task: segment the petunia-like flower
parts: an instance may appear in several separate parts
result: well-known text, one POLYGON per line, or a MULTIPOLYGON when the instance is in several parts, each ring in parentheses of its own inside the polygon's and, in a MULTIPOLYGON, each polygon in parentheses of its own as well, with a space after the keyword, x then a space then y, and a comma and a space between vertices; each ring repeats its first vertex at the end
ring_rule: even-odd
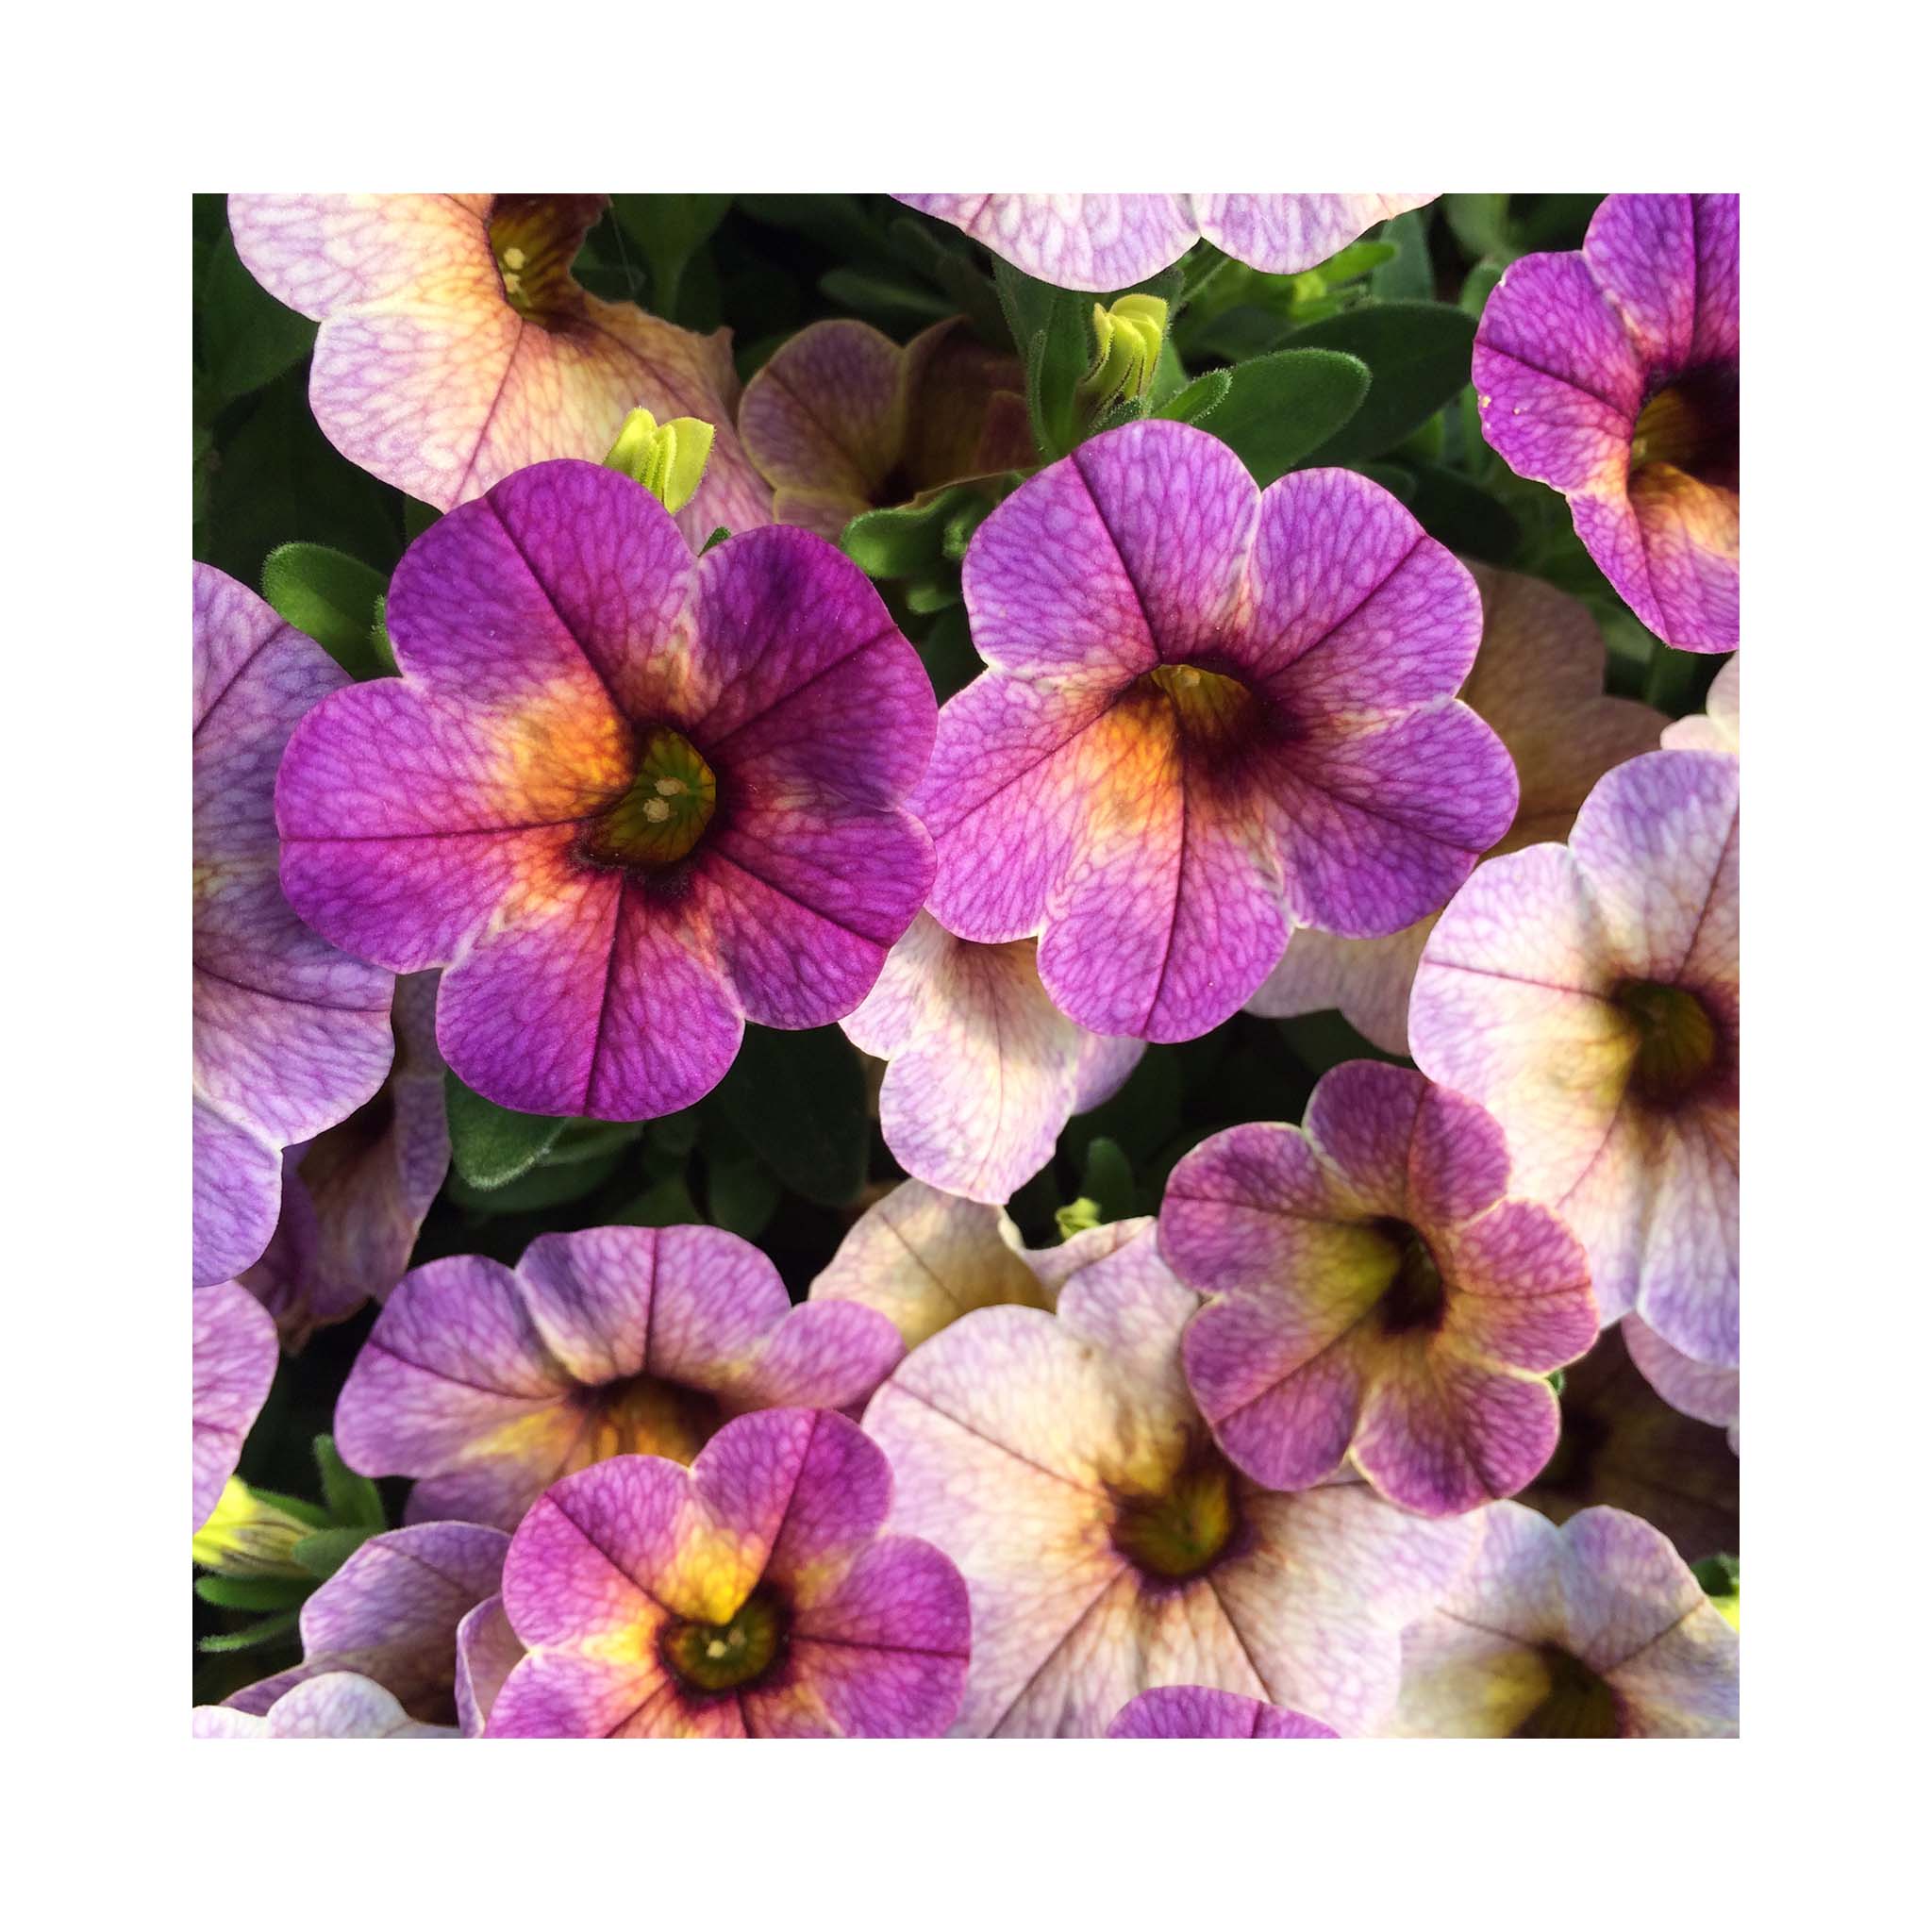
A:
POLYGON ((719 1431, 689 1470, 659 1457, 623 1456, 563 1478, 535 1504, 513 1539, 504 1573, 504 1611, 527 1653, 507 1674, 491 1706, 487 1736, 754 1737, 932 1737, 944 1731, 959 1707, 970 1639, 967 1592, 955 1567, 927 1542, 881 1533, 893 1491, 888 1460, 853 1423, 831 1411, 786 1407, 741 1417, 719 1431))
POLYGON ((1674 721, 1662 732, 1661 743, 1665 748, 1717 751, 1738 756, 1740 752, 1740 658, 1734 655, 1720 670, 1707 691, 1705 713, 1674 721))
POLYGON ((1634 1314, 1625 1317, 1621 1328, 1630 1357, 1645 1380, 1665 1402, 1683 1415, 1724 1430, 1733 1452, 1738 1446, 1740 1413, 1740 1374, 1737 1368, 1705 1363, 1683 1354, 1634 1314))
MULTIPOLYGON (((1579 807, 1597 779, 1614 765, 1656 747, 1664 720, 1652 707, 1604 693, 1606 653, 1601 633, 1585 605, 1536 579, 1471 562, 1483 604, 1483 642, 1459 697, 1498 732, 1515 765, 1521 789, 1516 818, 1491 856, 1534 842, 1566 838, 1579 807)), ((1417 965, 1435 922, 1433 914, 1384 939, 1351 939, 1311 928, 1298 932, 1278 965, 1249 1004, 1250 1010, 1268 1017, 1288 1017, 1337 1008, 1364 1037, 1388 1053, 1407 1055, 1408 996, 1417 965)))
POLYGON ((974 1202, 913 1179, 891 1190, 872 1205, 848 1230, 832 1260, 810 1285, 811 1304, 851 1302, 878 1311, 892 1323, 909 1350, 974 1308, 1009 1304, 1051 1310, 1062 1287, 1079 1271, 1104 1258, 1152 1223, 1145 1220, 1122 1221, 1084 1230, 1056 1248, 1027 1250, 1017 1227, 999 1207, 974 1202))
POLYGON ((460 1078, 494 1102, 527 1112, 629 1120, 678 1110, 714 1087, 736 1055, 745 1019, 789 1029, 828 1024, 856 1008, 925 897, 934 866, 926 833, 900 801, 925 767, 936 714, 927 675, 858 568, 813 534, 773 526, 739 535, 694 561, 664 508, 634 481, 595 464, 561 461, 523 471, 435 524, 402 558, 389 591, 388 625, 402 675, 341 691, 306 720, 290 745, 277 786, 285 889, 306 920, 338 943, 407 973, 442 964, 437 1043, 460 1078))
POLYGON ((1672 1354, 1690 1381, 1690 1398, 1712 1410, 1707 1418, 1697 1417, 1665 1397, 1636 1352, 1663 1347, 1632 1316, 1606 1330, 1589 1355, 1564 1372, 1560 1399, 1562 1430, 1554 1457, 1518 1499, 1560 1524, 1586 1508, 1606 1504, 1640 1517, 1668 1537, 1689 1562, 1739 1550, 1739 1456, 1721 1424, 1735 1416, 1736 1371, 1708 1371, 1672 1354), (1728 1377, 1730 1403, 1714 1383, 1728 1377))
POLYGON ((894 198, 960 228, 1000 257, 1038 278, 1070 289, 1103 291, 1124 288, 1158 274, 1202 238, 1245 264, 1271 273, 1297 273, 1326 259, 1375 224, 1435 199, 1434 194, 899 194, 894 198))
POLYGON ((484 1736, 496 1697, 512 1668, 527 1655, 510 1624, 500 1593, 474 1607, 458 1626, 455 1698, 461 1735, 472 1738, 484 1736))
POLYGON ((1548 1373, 1584 1355, 1599 1332, 1584 1251, 1555 1213, 1532 1201, 1507 1198, 1510 1166, 1502 1128, 1477 1106, 1405 1068, 1357 1060, 1332 1069, 1315 1085, 1303 1127, 1254 1123, 1215 1134, 1184 1158, 1171 1174, 1159 1219, 1159 1252, 1185 1283, 1212 1298, 1190 1326, 1182 1351, 1189 1386, 1224 1453, 1249 1476, 1272 1489, 1302 1490, 1329 1478, 1346 1457, 1374 1488, 1399 1505, 1433 1517, 1461 1512, 1522 1488, 1548 1459, 1558 1436, 1558 1411, 1548 1373))
POLYGON ((1517 1188, 1556 1207, 1589 1249, 1593 1291, 1606 1323, 1634 1309, 1675 1349, 1709 1365, 1738 1363, 1739 953, 1739 760, 1717 753, 1660 749, 1613 769, 1590 794, 1566 847, 1546 843, 1488 861, 1450 905, 1427 943, 1410 1000, 1410 1041, 1423 1072, 1483 1104, 1507 1130, 1517 1188))
POLYGON ((1033 464, 1038 459, 1024 401, 1024 375, 1014 358, 983 348, 958 317, 933 325, 902 348, 871 325, 849 318, 813 323, 782 344, 748 383, 739 412, 739 432, 750 459, 774 489, 776 519, 837 538, 853 517, 870 508, 898 505, 956 481, 1033 464))
POLYGON ((1015 1306, 975 1309, 910 1353, 870 1403, 863 1423, 890 1457, 898 1491, 891 1526, 934 1541, 958 1563, 972 1597, 974 1642, 959 1731, 966 1735, 1099 1736, 1139 1691, 1175 1683, 1228 1690, 1304 1712, 1347 1735, 1379 1724, 1394 1702, 1401 1628, 1432 1606, 1465 1565, 1474 1541, 1474 1518, 1431 1521, 1393 1508, 1362 1484, 1338 1484, 1296 1494, 1269 1493, 1241 1475, 1218 1452, 1182 1376, 1179 1337, 1197 1301, 1159 1261, 1151 1223, 1142 1223, 1108 1257, 1079 1271, 1059 1294, 1058 1314, 1015 1306))
POLYGON ((334 1671, 305 1680, 291 1687, 258 1716, 228 1706, 195 1707, 192 1718, 193 1737, 214 1739, 448 1739, 460 1735, 455 1727, 414 1722, 390 1690, 367 1678, 349 1672, 334 1671))
POLYGON ((1197 1686, 1167 1686, 1141 1693, 1121 1711, 1107 1733, 1114 1739, 1335 1739, 1337 1732, 1317 1721, 1250 1697, 1197 1686))
POLYGON ((856 1407, 867 1398, 903 1352, 891 1322, 872 1309, 850 1305, 792 1307, 775 1267, 750 1243, 721 1228, 617 1226, 538 1237, 514 1272, 480 1256, 444 1258, 409 1273, 392 1294, 355 1361, 337 1407, 336 1442, 346 1463, 365 1474, 416 1477, 407 1514, 416 1523, 454 1518, 514 1529, 536 1496, 561 1475, 619 1454, 642 1453, 688 1463, 733 1414, 785 1406, 856 1407))
POLYGON ((890 956, 872 993, 841 1025, 856 1046, 890 1063, 879 1093, 880 1121, 887 1145, 908 1174, 974 1201, 1002 1205, 1051 1158, 1059 1134, 1073 1115, 1098 1106, 1119 1089, 1145 1051, 1141 1041, 1095 1036, 1063 1016, 1041 985, 1031 939, 989 945, 958 939, 923 912, 890 956))
POLYGON ((304 1662, 242 1689, 225 1701, 230 1709, 264 1715, 293 1687, 336 1672, 351 1672, 374 1681, 396 1698, 413 1720, 445 1725, 456 1719, 455 1683, 457 1629, 471 1610, 498 1592, 508 1539, 501 1530, 466 1523, 441 1521, 371 1537, 307 1599, 299 1615, 304 1662))
POLYGON ((1612 1507, 1589 1508, 1560 1527, 1521 1505, 1503 1502, 1482 1512, 1483 1539, 1474 1564, 1447 1598, 1404 1635, 1401 1695, 1388 1735, 1433 1737, 1732 1737, 1739 1727, 1738 1637, 1666 1539, 1647 1523, 1612 1507))
POLYGON ((350 460, 440 510, 472 500, 518 470, 550 458, 601 460, 631 408, 705 420, 716 432, 704 484, 677 521, 694 547, 719 525, 741 532, 771 522, 770 497, 731 430, 738 391, 727 330, 698 337, 626 304, 605 303, 583 291, 570 274, 575 256, 606 206, 604 195, 233 195, 228 200, 229 224, 242 261, 275 298, 320 323, 310 373, 310 407, 323 432, 350 460))
POLYGON ((1090 1032, 1169 1041, 1201 1035, 1240 1008, 1279 961, 1292 921, 1359 936, 1393 933, 1441 906, 1511 822, 1518 790, 1507 753, 1489 726, 1452 695, 1474 661, 1481 629, 1480 600, 1467 571, 1378 485, 1346 471, 1301 471, 1259 492, 1232 449, 1191 425, 1150 419, 1097 436, 1010 495, 976 530, 962 573, 974 641, 991 669, 948 701, 917 803, 940 854, 929 911, 958 936, 992 944, 1039 934, 1038 971, 1056 1006, 1090 1032))
POLYGON ((193 565, 193 1276, 198 1287, 231 1278, 258 1260, 275 1230, 281 1190, 281 1148, 341 1121, 375 1092, 391 1062, 391 974, 340 953, 302 924, 277 882, 278 845, 273 801, 277 763, 299 718, 350 680, 323 651, 246 588, 208 565, 193 565))
POLYGON ((1739 643, 1739 201, 1735 194, 1609 195, 1597 208, 1580 252, 1526 256, 1509 266, 1489 297, 1477 331, 1472 369, 1485 438, 1517 474, 1549 484, 1568 497, 1578 538, 1638 618, 1667 643, 1690 651, 1730 651, 1739 643))
POLYGON ((371 1101, 314 1141, 284 1152, 282 1214, 270 1246, 241 1280, 274 1316, 285 1346, 298 1350, 317 1329, 347 1319, 369 1299, 384 1300, 407 1269, 417 1237, 447 1173, 450 1157, 442 1059, 435 1045, 436 976, 412 974, 397 982, 393 1010, 395 1058, 390 1076, 371 1101))
POLYGON ((254 1298, 237 1282, 221 1282, 195 1290, 192 1313, 192 1530, 199 1530, 209 1517, 239 1461, 242 1445, 270 1391, 279 1353, 274 1324, 254 1298))

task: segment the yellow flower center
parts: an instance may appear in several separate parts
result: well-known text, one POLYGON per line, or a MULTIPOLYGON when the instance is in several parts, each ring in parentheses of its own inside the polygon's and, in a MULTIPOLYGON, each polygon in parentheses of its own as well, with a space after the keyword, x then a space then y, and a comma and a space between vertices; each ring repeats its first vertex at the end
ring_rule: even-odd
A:
POLYGON ((1196 1456, 1159 1492, 1124 1494, 1116 1498, 1112 1540, 1116 1548, 1148 1576, 1177 1582, 1204 1574, 1221 1558, 1238 1527, 1239 1520, 1232 1473, 1218 1454, 1210 1450, 1196 1456))
POLYGON ((1446 1312, 1447 1292, 1440 1265, 1426 1240, 1412 1226, 1399 1220, 1386 1219, 1374 1224, 1374 1230, 1390 1246, 1391 1261, 1391 1279, 1374 1309, 1382 1334, 1391 1337, 1422 1332, 1433 1333, 1441 1328, 1446 1312))
POLYGON ((690 741, 669 726, 648 729, 640 741, 636 774, 624 796, 589 824, 578 846, 582 857, 592 865, 658 870, 685 858, 697 844, 712 819, 716 805, 716 779, 712 770, 690 741))
POLYGON ((1630 458, 1630 475, 1656 465, 1669 465, 1712 487, 1736 491, 1739 486, 1739 381, 1736 367, 1716 367, 1689 371, 1648 399, 1635 424, 1630 458))
POLYGON ((1701 1000, 1680 987, 1633 979, 1623 984, 1613 994, 1614 1002, 1628 1019, 1637 1041, 1630 1083, 1640 1098, 1657 1106, 1671 1106, 1690 1096, 1709 1073, 1717 1058, 1719 1041, 1716 1026, 1701 1000))
POLYGON ((1541 1697, 1508 1735, 1517 1738, 1614 1738, 1621 1734, 1617 1694, 1604 1679, 1575 1657, 1557 1647, 1545 1645, 1537 1656, 1546 1682, 1541 1697))
POLYGON ((495 195, 487 220, 490 243, 507 300, 525 318, 555 332, 577 319, 582 312, 583 294, 569 272, 586 236, 602 212, 603 200, 599 195, 495 195))
POLYGON ((667 1667, 688 1689, 706 1694, 720 1694, 751 1686, 774 1667, 784 1651, 788 1621, 782 1605, 774 1591, 757 1588, 730 1619, 721 1624, 678 1621, 667 1625, 660 1639, 660 1653, 667 1667))

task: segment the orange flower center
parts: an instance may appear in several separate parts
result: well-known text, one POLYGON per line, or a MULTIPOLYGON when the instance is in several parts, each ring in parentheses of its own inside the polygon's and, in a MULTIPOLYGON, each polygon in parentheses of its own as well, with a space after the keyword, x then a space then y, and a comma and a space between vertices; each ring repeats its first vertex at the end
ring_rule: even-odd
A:
POLYGON ((1739 377, 1735 365, 1690 370, 1648 398, 1635 425, 1630 456, 1631 476, 1654 465, 1669 465, 1710 486, 1736 491, 1739 486, 1739 377))
POLYGON ((576 321, 583 312, 583 295, 570 270, 587 234, 602 213, 603 197, 595 195, 509 195, 494 196, 488 220, 490 243, 507 300, 521 316, 554 332, 576 321))

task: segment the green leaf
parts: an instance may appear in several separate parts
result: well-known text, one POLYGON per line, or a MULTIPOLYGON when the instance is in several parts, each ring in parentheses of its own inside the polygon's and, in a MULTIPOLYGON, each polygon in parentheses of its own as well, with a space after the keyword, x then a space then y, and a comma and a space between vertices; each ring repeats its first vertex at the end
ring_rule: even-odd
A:
POLYGON ((1474 265, 1466 276, 1458 296, 1458 305, 1464 311, 1479 320, 1491 294, 1503 277, 1507 264, 1492 258, 1485 258, 1474 265))
POLYGON ((320 1475, 325 1503, 335 1524, 380 1532, 387 1527, 386 1512, 376 1485, 371 1479, 349 1469, 337 1451, 331 1436, 319 1435, 313 1439, 312 1449, 320 1475))
POLYGON ((1456 472, 1434 463, 1415 462, 1408 465, 1414 487, 1405 502, 1431 536, 1460 555, 1493 564, 1509 565, 1515 560, 1522 545, 1522 529, 1508 508, 1456 472))
POLYGON ((1727 1554, 1720 1554, 1701 1559, 1690 1566, 1693 1576, 1708 1597, 1724 1597, 1739 1594, 1740 1572, 1738 1557, 1727 1554))
POLYGON ((1514 253, 1509 242, 1508 198, 1507 194, 1446 194, 1441 203, 1449 227, 1467 256, 1474 258, 1495 255, 1508 260, 1514 253))
POLYGON ((452 1175, 445 1184, 449 1200, 472 1213, 492 1217, 540 1211, 588 1198, 618 1173, 625 1161, 625 1149, 619 1148, 587 1158, 552 1165, 546 1158, 505 1185, 486 1190, 471 1187, 458 1175, 452 1175))
POLYGON ((387 591, 377 599, 369 635, 369 641, 372 652, 379 667, 380 675, 396 675, 398 670, 386 621, 387 591))
POLYGON ((1266 487, 1332 440, 1363 404, 1370 388, 1369 372, 1356 357, 1325 349, 1296 347, 1243 363, 1233 370, 1226 398, 1203 425, 1239 454, 1257 484, 1266 487))
POLYGON ((941 704, 973 681, 985 667, 971 641, 970 621, 961 603, 941 612, 916 647, 931 680, 937 701, 941 704))
POLYGON ((868 1130, 864 1074, 857 1053, 837 1025, 803 1031, 782 1031, 748 1024, 738 1058, 714 1093, 717 1106, 787 1188, 822 1206, 843 1206, 857 1195, 865 1179, 868 1130))
POLYGON ((216 403, 225 403, 258 390, 296 365, 310 352, 319 325, 283 306, 259 286, 242 263, 230 236, 225 232, 208 254, 204 280, 195 291, 195 311, 200 329, 199 353, 203 385, 216 403))
POLYGON ((703 1219, 682 1176, 673 1176, 660 1181, 609 1218, 613 1224, 662 1227, 693 1224, 703 1219))
POLYGON ((524 1114, 501 1108, 474 1091, 452 1072, 446 1074, 446 1102, 454 1167, 459 1178, 473 1188, 486 1191, 499 1188, 527 1173, 557 1141, 567 1123, 565 1119, 524 1114))
POLYGON ((889 223, 888 239, 897 258, 936 285, 968 319, 974 333, 991 345, 1000 343, 1004 335, 1003 314, 996 289, 967 254, 952 244, 958 233, 908 211, 889 223))
POLYGON ((954 521, 971 503, 983 501, 970 486, 954 486, 924 505, 864 511, 851 520, 841 536, 841 547, 869 576, 889 581, 934 576, 948 559, 946 552, 947 531, 954 521))
POLYGON ((779 1204, 781 1191, 770 1170, 756 1160, 713 1163, 708 1166, 707 1185, 708 1218, 715 1224, 750 1241, 757 1241, 769 1224, 779 1204))
POLYGON ((1152 411, 1155 416, 1198 425, 1225 400, 1233 385, 1234 373, 1227 369, 1211 370, 1191 382, 1152 411))
POLYGON ((1427 301, 1434 292, 1434 276, 1427 242, 1428 209, 1408 210, 1387 223, 1381 232, 1384 241, 1393 245, 1394 255, 1373 272, 1370 282, 1372 295, 1382 301, 1427 301))
POLYGON ((957 579, 936 579, 910 585, 905 594, 908 610, 918 615, 929 615, 958 606, 962 600, 961 587, 957 579))
POLYGON ((382 575, 356 558, 318 543, 292 542, 280 545, 265 559, 262 572, 263 597, 281 616, 318 643, 352 676, 363 681, 383 675, 385 668, 372 637, 387 590, 382 575))
POLYGON ((292 1609, 265 1619, 239 1632, 208 1635, 199 1640, 196 1648, 206 1654, 229 1653, 263 1647, 295 1635, 298 1628, 298 1612, 292 1609))
POLYGON ((1119 1144, 1135 1163, 1143 1163, 1171 1137, 1180 1118, 1182 1100, 1178 1058, 1173 1047, 1151 1045, 1119 1091, 1083 1117, 1078 1129, 1069 1128, 1064 1139, 1069 1152, 1080 1142, 1071 1138, 1075 1132, 1110 1139, 1119 1144))
POLYGON ((886 327, 888 331, 923 328, 956 312, 953 303, 925 287, 887 272, 872 273, 839 267, 820 277, 819 291, 832 305, 886 327))
POLYGON ((295 1543, 291 1553, 294 1560, 319 1580, 325 1580, 336 1574, 356 1551, 376 1532, 365 1526, 337 1526, 318 1531, 295 1543))
POLYGON ((232 1577, 217 1574, 200 1574, 194 1579, 194 1594, 216 1607, 246 1612, 275 1612, 299 1607, 313 1589, 312 1581, 289 1577, 232 1577))
POLYGON ((1475 321, 1457 307, 1434 303, 1371 303, 1298 330, 1291 341, 1298 349, 1319 347, 1352 355, 1367 365, 1372 384, 1359 410, 1307 459, 1321 465, 1357 463, 1388 451, 1442 408, 1469 381, 1475 321))
POLYGON ((729 194, 666 193, 662 194, 612 194, 610 209, 622 233, 641 252, 649 268, 652 311, 668 319, 678 320, 678 298, 685 267, 716 229, 732 205, 729 194))
POLYGON ((995 283, 1005 318, 1027 376, 1027 405, 1036 442, 1045 459, 1052 460, 1067 453, 1079 439, 1078 385, 1095 357, 1091 316, 1098 299, 1094 295, 1061 290, 1029 276, 1003 259, 995 262, 995 283))
POLYGON ((1098 1204, 1102 1222, 1121 1221, 1132 1215, 1135 1208, 1134 1178, 1130 1163, 1119 1143, 1108 1137, 1096 1137, 1088 1143, 1081 1185, 1081 1194, 1098 1204))

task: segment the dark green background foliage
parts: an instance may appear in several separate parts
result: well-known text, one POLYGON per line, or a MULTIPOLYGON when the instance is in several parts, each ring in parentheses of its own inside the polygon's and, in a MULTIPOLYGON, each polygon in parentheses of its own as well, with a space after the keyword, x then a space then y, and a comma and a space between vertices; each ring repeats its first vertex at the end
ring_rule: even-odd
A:
MULTIPOLYGON (((1018 353, 1042 461, 1096 430, 1147 412, 1191 422, 1230 444, 1263 485, 1293 468, 1341 463, 1373 475, 1458 554, 1542 576, 1588 601, 1609 642, 1609 687, 1678 714, 1696 709, 1721 659, 1666 651, 1630 616, 1576 541, 1561 498, 1511 474, 1482 441, 1468 373, 1476 316, 1502 269, 1523 252, 1578 246, 1598 196, 1451 196, 1390 223, 1317 270, 1288 277, 1251 271, 1204 243, 1141 288, 1169 301, 1172 325, 1150 396, 1093 417, 1077 388, 1092 355, 1091 296, 1054 290, 995 261, 956 231, 880 195, 616 196, 576 263, 584 285, 703 331, 728 325, 745 378, 794 330, 824 316, 858 315, 898 339, 962 311, 987 343, 1018 353)), ((751 1026, 732 1073, 687 1112, 638 1126, 520 1118, 449 1081, 455 1167, 423 1231, 415 1260, 478 1252, 512 1263, 536 1234, 606 1224, 710 1221, 758 1243, 800 1299, 863 1206, 900 1176, 875 1123, 876 1074, 835 1027, 791 1035, 751 1026)), ((219 195, 194 201, 193 555, 257 589, 359 679, 391 674, 381 596, 404 547, 436 514, 341 458, 312 422, 306 391, 314 329, 255 285, 234 253, 219 195)), ((1151 1047, 1119 1095, 1067 1127, 1055 1157, 1009 1206, 1030 1245, 1058 1241, 1057 1211, 1085 1196, 1106 1220, 1154 1212, 1173 1163, 1208 1134, 1247 1120, 1298 1121, 1317 1076, 1343 1058, 1379 1056, 1335 1013, 1279 1023, 1242 1014, 1195 1042, 1151 1047)), ((971 489, 856 520, 844 540, 923 656, 941 701, 978 672, 959 592, 959 561, 991 497, 971 489)), ((247 1480, 319 1504, 316 1566, 324 1571, 375 1523, 370 1486, 349 1492, 315 1454, 374 1307, 285 1359, 241 1465, 247 1480)), ((195 1696, 206 1702, 294 1659, 291 1608, 204 1578, 196 1633, 225 1647, 197 1656, 195 1696)), ((398 1523, 404 1485, 383 1483, 380 1506, 398 1523)))

